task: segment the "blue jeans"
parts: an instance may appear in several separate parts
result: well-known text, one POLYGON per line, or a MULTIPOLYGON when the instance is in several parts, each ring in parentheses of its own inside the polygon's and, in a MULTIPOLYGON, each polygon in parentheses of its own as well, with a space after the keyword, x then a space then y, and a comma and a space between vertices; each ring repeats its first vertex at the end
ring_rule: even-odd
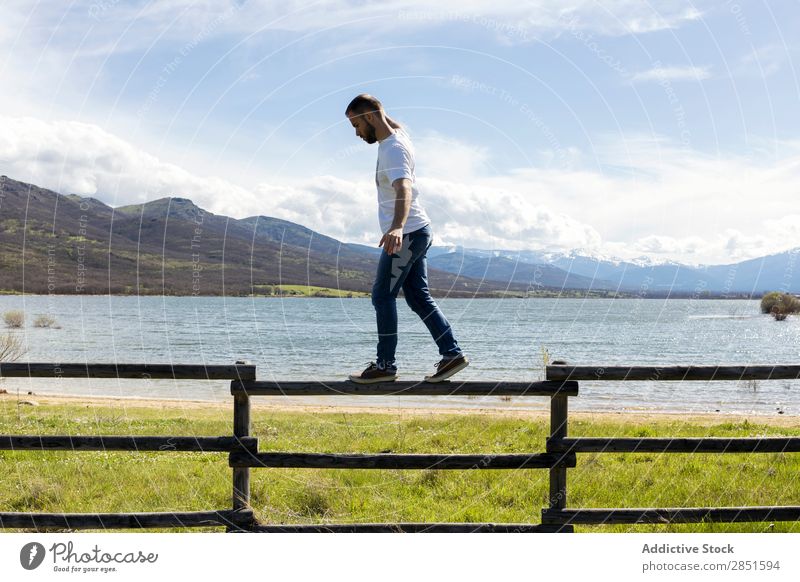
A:
POLYGON ((431 296, 428 287, 426 253, 432 242, 431 226, 427 225, 422 228, 403 236, 402 249, 397 253, 389 255, 383 250, 379 262, 376 277, 372 291, 372 303, 376 310, 378 335, 377 354, 377 362, 379 366, 394 366, 397 341, 397 321, 396 298, 401 287, 408 305, 424 322, 436 343, 443 358, 455 358, 462 354, 449 323, 431 296))

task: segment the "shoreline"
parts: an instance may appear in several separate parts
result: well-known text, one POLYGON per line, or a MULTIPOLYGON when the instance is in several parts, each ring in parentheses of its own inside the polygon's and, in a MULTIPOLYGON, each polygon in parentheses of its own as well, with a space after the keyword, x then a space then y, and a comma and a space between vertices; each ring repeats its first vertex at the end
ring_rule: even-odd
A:
MULTIPOLYGON (((549 419, 549 409, 537 410, 508 410, 489 408, 438 407, 434 408, 370 406, 298 405, 264 403, 254 399, 252 403, 252 411, 261 411, 332 414, 365 414, 414 416, 467 415, 545 420, 549 419)), ((688 423, 709 426, 725 422, 747 422, 780 427, 800 427, 800 416, 779 416, 709 413, 664 412, 642 411, 569 411, 570 419, 574 421, 612 422, 617 423, 644 424, 681 421, 688 423)), ((33 401, 40 405, 84 405, 88 407, 101 407, 158 408, 200 410, 233 412, 232 402, 217 402, 198 400, 99 397, 83 396, 25 394, 19 396, 19 401, 33 401)), ((15 393, 0 394, 0 404, 13 404, 18 400, 15 393)))
MULTIPOLYGON (((696 300, 759 301, 760 297, 724 294, 696 297, 690 293, 666 293, 660 294, 652 293, 642 297, 634 291, 621 292, 617 295, 594 295, 590 292, 583 294, 583 290, 575 290, 573 295, 569 291, 545 293, 525 296, 511 292, 503 294, 477 293, 470 295, 437 295, 433 290, 432 295, 437 299, 543 299, 597 299, 612 300, 625 299, 648 300, 696 300)), ((253 294, 210 294, 206 295, 150 293, 76 293, 20 292, 0 288, 0 296, 15 297, 118 297, 194 298, 251 299, 255 298, 282 299, 369 299, 369 295, 348 297, 344 295, 328 295, 320 296, 297 294, 271 295, 253 294)), ((343 293, 369 293, 366 291, 342 290, 343 293)))

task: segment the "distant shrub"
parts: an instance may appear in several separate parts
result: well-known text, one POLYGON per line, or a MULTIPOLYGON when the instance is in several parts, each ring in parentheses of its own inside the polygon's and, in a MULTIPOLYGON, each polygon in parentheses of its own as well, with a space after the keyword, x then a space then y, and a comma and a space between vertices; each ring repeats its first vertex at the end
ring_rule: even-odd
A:
POLYGON ((19 328, 23 327, 24 323, 24 312, 20 310, 13 310, 4 313, 4 321, 7 327, 12 328, 19 328))
POLYGON ((24 346, 23 339, 19 335, 12 333, 6 333, 0 337, 0 361, 4 361, 8 362, 17 360, 25 354, 26 350, 24 346))
POLYGON ((772 312, 772 307, 776 305, 781 299, 783 293, 777 292, 769 292, 764 295, 761 300, 760 305, 761 312, 765 314, 772 312))
POLYGON ((781 320, 785 319, 787 315, 800 312, 800 299, 791 294, 778 292, 770 292, 762 297, 760 306, 762 313, 768 313, 773 315, 776 319, 781 320))
POLYGON ((58 328, 60 327, 57 323, 56 319, 52 316, 48 314, 38 314, 33 323, 34 327, 41 328, 58 328))

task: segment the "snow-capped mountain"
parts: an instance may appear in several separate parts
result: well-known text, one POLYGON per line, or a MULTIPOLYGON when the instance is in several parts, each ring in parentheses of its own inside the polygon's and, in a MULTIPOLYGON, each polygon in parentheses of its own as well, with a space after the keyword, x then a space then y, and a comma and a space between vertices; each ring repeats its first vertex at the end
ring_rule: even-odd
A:
POLYGON ((758 295, 771 290, 800 292, 800 247, 780 253, 727 265, 687 265, 667 260, 659 260, 645 256, 630 260, 604 256, 582 250, 563 252, 524 250, 491 250, 457 247, 433 247, 428 254, 436 268, 452 272, 461 272, 475 276, 479 274, 487 279, 523 281, 537 271, 531 267, 538 265, 540 274, 544 272, 542 267, 555 267, 567 273, 563 278, 564 286, 572 288, 578 283, 585 289, 610 289, 647 295, 675 294, 697 296, 710 294, 737 295, 758 295))

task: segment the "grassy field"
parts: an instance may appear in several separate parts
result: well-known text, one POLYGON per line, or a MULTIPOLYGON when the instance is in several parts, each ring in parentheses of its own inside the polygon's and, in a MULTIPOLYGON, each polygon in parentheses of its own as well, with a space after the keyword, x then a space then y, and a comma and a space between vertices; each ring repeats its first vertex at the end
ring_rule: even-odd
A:
POLYGON ((254 285, 253 288, 256 292, 268 296, 276 296, 321 297, 348 298, 359 298, 370 297, 370 293, 357 291, 353 291, 324 287, 304 285, 254 285))
MULTIPOLYGON (((413 471, 253 469, 252 504, 260 521, 283 523, 409 521, 500 522, 540 522, 540 511, 547 501, 547 470, 495 471, 413 471)), ((43 453, 0 451, 0 511, 39 512, 117 512, 227 509, 230 505, 231 477, 226 454, 204 453, 47 452, 43 453)), ((568 507, 645 507, 772 505, 800 504, 800 454, 704 455, 700 454, 579 454, 577 468, 569 471, 568 507)), ((451 413, 294 411, 255 407, 252 422, 261 450, 321 452, 491 453, 543 451, 547 422, 540 416, 451 413)), ((138 404, 134 401, 110 403, 41 400, 41 406, 18 406, 15 397, 0 397, 0 434, 142 435, 224 435, 232 433, 230 406, 138 404)), ((639 418, 639 424, 622 415, 589 417, 576 415, 569 428, 572 436, 756 436, 800 435, 800 424, 781 418, 783 426, 719 419, 639 418)), ((704 524, 664 526, 578 526, 575 531, 800 532, 800 523, 704 524)))

